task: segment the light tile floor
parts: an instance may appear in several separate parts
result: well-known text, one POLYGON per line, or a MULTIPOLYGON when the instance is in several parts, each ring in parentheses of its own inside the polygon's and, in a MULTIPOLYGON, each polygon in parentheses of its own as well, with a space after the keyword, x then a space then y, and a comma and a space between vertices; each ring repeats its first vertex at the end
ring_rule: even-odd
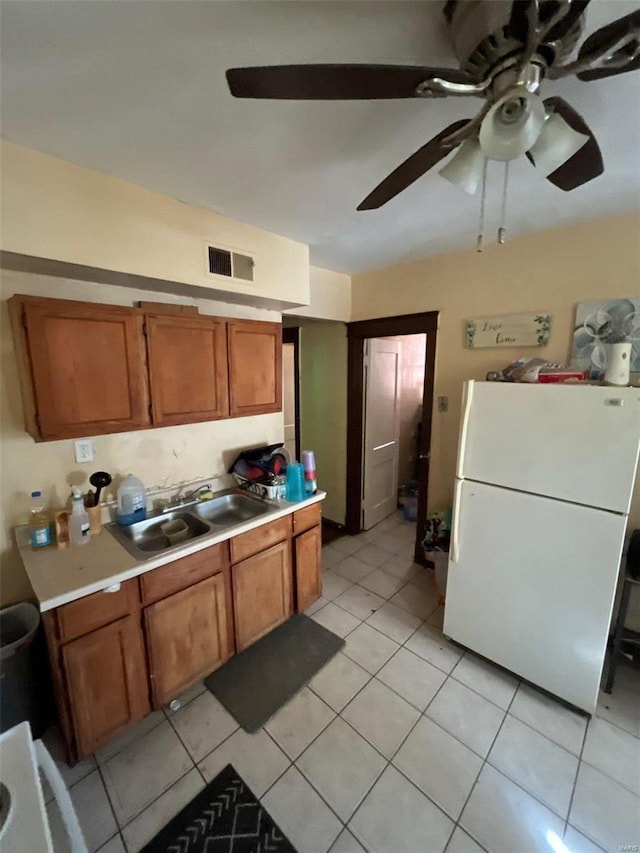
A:
MULTIPOLYGON (((365 534, 340 539, 323 549, 324 594, 308 614, 346 639, 345 648, 256 735, 247 735, 202 684, 184 694, 180 711, 159 710, 73 769, 61 766, 92 853, 135 853, 230 761, 302 853, 478 853, 589 853, 634 848, 640 841, 640 676, 637 670, 621 666, 612 696, 602 694, 597 714, 592 721, 446 640, 441 634, 442 612, 430 573, 412 562, 414 527, 395 515, 365 534)), ((51 801, 48 805, 55 839, 62 837, 60 820, 51 801)), ((46 739, 57 757, 61 750, 53 732, 46 739)))

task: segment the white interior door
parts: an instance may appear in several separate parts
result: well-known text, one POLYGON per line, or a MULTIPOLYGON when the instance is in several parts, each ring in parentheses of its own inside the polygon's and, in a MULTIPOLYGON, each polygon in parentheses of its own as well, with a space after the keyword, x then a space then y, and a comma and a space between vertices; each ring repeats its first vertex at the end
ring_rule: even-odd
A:
POLYGON ((364 376, 363 484, 362 527, 368 530, 393 512, 397 505, 398 468, 399 456, 399 403, 401 342, 383 339, 367 339, 365 343, 364 376))
POLYGON ((284 444, 289 453, 292 460, 296 458, 295 423, 295 405, 296 395, 294 362, 295 348, 294 343, 284 343, 282 350, 282 362, 283 380, 282 384, 284 431, 284 444))
POLYGON ((623 515, 465 480, 457 480, 444 618, 445 635, 591 714, 595 709, 618 576, 626 522, 623 515))

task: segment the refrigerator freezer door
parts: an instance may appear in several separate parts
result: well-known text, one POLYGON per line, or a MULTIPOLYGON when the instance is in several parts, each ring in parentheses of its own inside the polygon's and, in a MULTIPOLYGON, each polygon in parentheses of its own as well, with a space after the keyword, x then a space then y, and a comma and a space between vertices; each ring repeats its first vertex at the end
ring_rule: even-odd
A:
POLYGON ((595 709, 618 575, 626 521, 624 516, 468 481, 456 481, 458 517, 454 522, 456 551, 449 563, 443 632, 461 644, 591 714, 595 709))
POLYGON ((640 389, 597 386, 546 385, 488 382, 467 382, 466 386, 459 446, 457 477, 464 478, 623 513, 629 512, 640 443, 640 389))

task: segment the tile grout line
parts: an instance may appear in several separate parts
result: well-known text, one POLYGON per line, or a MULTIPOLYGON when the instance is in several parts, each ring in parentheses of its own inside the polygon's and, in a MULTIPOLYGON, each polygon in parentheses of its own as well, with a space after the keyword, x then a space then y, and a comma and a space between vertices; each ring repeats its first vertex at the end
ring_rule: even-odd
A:
MULTIPOLYGON (((464 831, 475 841, 482 847, 483 846, 472 833, 463 826, 460 821, 478 783, 479 778, 487 762, 489 756, 501 732, 508 715, 509 711, 517 693, 520 688, 521 681, 515 690, 508 707, 504 712, 503 718, 493 739, 485 757, 479 769, 474 782, 470 790, 460 811, 456 824, 464 831)), ((522 790, 524 790, 521 786, 517 786, 522 790)))
POLYGON ((589 719, 585 728, 583 735, 582 742, 573 784, 568 807, 566 819, 563 830, 563 838, 565 837, 569 824, 569 820, 574 799, 577 782, 583 760, 582 758, 588 734, 591 719, 589 719))
MULTIPOLYGON (((116 819, 119 827, 119 831, 122 836, 124 842, 124 831, 148 809, 153 805, 165 794, 185 778, 188 774, 192 772, 194 768, 192 767, 182 774, 170 785, 154 798, 124 824, 120 825, 119 821, 116 819)), ((128 851, 128 846, 125 842, 125 847, 128 851)))
MULTIPOLYGON (((292 760, 289 757, 280 746, 271 734, 263 727, 263 731, 265 731, 267 735, 274 743, 278 748, 285 756, 289 762, 287 767, 277 778, 261 796, 265 796, 273 787, 288 771, 292 767, 296 767, 296 769, 308 783, 310 786, 327 806, 334 815, 335 813, 333 809, 326 801, 322 795, 315 787, 311 781, 307 778, 300 768, 296 764, 297 761, 306 751, 326 730, 335 720, 335 719, 339 718, 361 737, 377 752, 381 755, 375 746, 372 744, 346 720, 341 716, 342 712, 356 697, 373 679, 377 677, 382 668, 394 657, 401 648, 405 648, 410 639, 423 627, 427 626, 436 630, 438 630, 437 626, 433 626, 427 621, 433 613, 437 610, 437 605, 429 614, 425 619, 420 619, 420 623, 413 632, 408 636, 404 642, 400 643, 392 638, 387 636, 384 632, 376 628, 372 625, 368 625, 371 628, 398 645, 398 647, 391 656, 382 666, 377 669, 376 673, 371 673, 363 667, 357 661, 353 661, 366 672, 369 677, 363 686, 354 694, 341 711, 336 711, 311 688, 309 688, 322 702, 328 706, 334 715, 332 719, 314 738, 305 748, 296 759, 292 760)), ((410 729, 407 734, 390 759, 386 759, 386 756, 382 756, 385 760, 387 762, 384 768, 362 798, 352 813, 349 820, 351 820, 362 804, 371 791, 371 790, 378 780, 388 767, 393 761, 398 752, 402 747, 406 740, 411 734, 424 715, 426 714, 426 709, 423 711, 415 706, 411 702, 407 703, 416 710, 419 711, 420 715, 416 721, 410 729)), ((460 659, 456 663, 450 672, 448 673, 438 667, 425 659, 418 655, 410 649, 406 649, 415 655, 421 660, 430 665, 434 667, 445 674, 445 678, 440 686, 432 698, 427 706, 427 709, 434 700, 442 688, 447 682, 449 678, 453 677, 456 682, 459 681, 453 676, 453 672, 466 652, 463 651, 460 659)), ((502 707, 501 709, 504 713, 503 720, 493 741, 486 758, 484 758, 478 776, 485 764, 488 763, 488 756, 495 743, 495 741, 499 734, 506 718, 509 713, 511 706, 520 686, 519 684, 509 704, 509 708, 505 711, 502 707)), ((182 739, 171 721, 171 717, 165 714, 165 715, 170 723, 172 728, 185 748, 189 757, 192 762, 194 766, 199 772, 201 776, 203 775, 199 768, 198 764, 191 756, 182 739)), ((365 619, 361 619, 343 608, 338 604, 335 605, 350 615, 359 620, 359 625, 357 625, 353 628, 345 635, 345 639, 362 624, 369 624, 366 620, 372 617, 366 617, 365 619)), ((238 731, 238 727, 234 731, 225 738, 211 750, 207 754, 202 760, 203 761, 213 752, 234 734, 238 731)), ((373 592, 370 590, 368 590, 359 583, 358 582, 354 583, 346 578, 351 585, 348 589, 353 589, 353 586, 357 586, 361 589, 367 592, 373 592)), ((406 587, 411 581, 411 579, 409 579, 400 587, 393 593, 391 597, 406 587)), ((447 842, 447 846, 449 845, 452 836, 455 831, 455 828, 460 825, 458 821, 455 821, 453 829, 450 837, 447 842)), ((401 698, 405 701, 409 701, 407 699, 396 692, 393 688, 389 687, 389 685, 384 685, 389 689, 395 694, 401 698)), ((343 821, 340 817, 336 815, 337 820, 339 821, 343 828, 347 828, 348 822, 343 821)), ((584 748, 584 744, 586 737, 586 730, 585 732, 581 754, 578 764, 578 770, 582 761, 582 752, 584 748)), ((467 799, 460 814, 462 814, 470 796, 477 783, 477 776, 476 781, 472 787, 472 790, 467 799)), ((421 791, 419 787, 413 783, 410 779, 407 780, 418 790, 431 801, 429 797, 421 791)), ((97 764, 97 769, 100 770, 100 777, 102 780, 104 786, 104 781, 102 774, 101 766, 97 764)), ((383 570, 382 566, 378 567, 372 567, 372 571, 383 570)), ((350 554, 345 555, 344 560, 348 557, 356 555, 357 551, 350 554)), ((384 599, 384 603, 388 603, 390 600, 389 598, 384 598, 384 596, 379 596, 384 599)), ((472 690, 477 693, 475 690, 462 682, 457 683, 463 683, 465 687, 472 690)), ((492 700, 488 699, 488 697, 478 694, 487 701, 491 702, 492 700)), ((397 768, 393 767, 405 778, 408 778, 397 768)), ((335 603, 335 599, 329 599, 326 603, 335 603)), ((568 816, 565 825, 565 832, 568 825, 568 816)), ((395 554, 390 555, 390 557, 398 556, 399 552, 395 554)), ((546 736, 539 732, 537 733, 545 738, 546 736)), ((114 809, 109 798, 109 800, 112 810, 114 809)), ((573 790, 575 791, 575 786, 576 782, 574 779, 574 786, 573 790)), ((442 809, 434 803, 434 805, 442 811, 442 809)), ((526 793, 530 796, 534 796, 527 791, 526 793)), ((350 660, 354 660, 347 655, 346 655, 350 660)), ((324 608, 320 608, 317 612, 319 612, 324 608)), ((116 817, 116 823, 118 826, 118 821, 116 817)), ((385 605, 380 605, 379 609, 385 605)), ((372 611, 372 616, 375 612, 377 611, 372 611)), ((409 611, 404 611, 412 615, 409 611)), ((439 725, 434 721, 433 721, 435 725, 439 725)), ((183 777, 175 781, 180 781, 183 777)), ((326 604, 322 606, 326 608, 326 604)), ((156 801, 154 800, 149 805, 156 801)), ((519 788, 523 786, 518 785, 519 788)), ((519 784, 514 782, 515 785, 519 784)), ((615 725, 613 722, 611 725, 615 725)), ((162 797, 162 794, 158 795, 162 797)), ((568 813, 570 813, 570 807, 568 813)), ((137 818, 140 815, 136 815, 137 818)), ((115 755, 119 753, 114 753, 115 755)), ((134 817, 132 820, 136 819, 134 817)), ((144 807, 148 808, 149 806, 144 807)), ((329 569, 330 571, 333 569, 329 569)), ((341 577, 343 576, 337 575, 341 577)), ((172 784, 176 784, 175 782, 172 784)), ((105 789, 106 791, 106 784, 105 789)), ((572 797, 573 799, 573 792, 572 797)), ((142 812, 138 813, 141 814, 142 812)), ((576 776, 577 779, 577 773, 576 776)))
POLYGON ((124 839, 121 832, 122 827, 121 826, 113 802, 112 797, 103 774, 101 765, 96 760, 96 764, 100 779, 113 817, 117 828, 117 834, 121 836, 123 846, 127 849, 124 839))

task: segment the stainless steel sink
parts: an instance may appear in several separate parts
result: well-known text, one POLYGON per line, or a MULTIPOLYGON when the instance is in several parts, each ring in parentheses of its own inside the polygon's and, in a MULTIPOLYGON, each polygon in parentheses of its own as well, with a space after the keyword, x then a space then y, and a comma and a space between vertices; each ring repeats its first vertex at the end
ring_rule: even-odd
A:
POLYGON ((116 522, 105 525, 106 529, 135 557, 140 560, 144 560, 155 554, 180 548, 187 542, 212 532, 212 526, 204 519, 189 511, 177 509, 124 527, 116 522), (183 541, 177 544, 172 544, 162 531, 162 526, 170 521, 184 521, 187 526, 188 530, 183 541))
POLYGON ((200 503, 193 507, 198 516, 209 521, 212 525, 227 527, 255 518, 269 512, 273 508, 266 504, 260 499, 233 492, 200 503))

